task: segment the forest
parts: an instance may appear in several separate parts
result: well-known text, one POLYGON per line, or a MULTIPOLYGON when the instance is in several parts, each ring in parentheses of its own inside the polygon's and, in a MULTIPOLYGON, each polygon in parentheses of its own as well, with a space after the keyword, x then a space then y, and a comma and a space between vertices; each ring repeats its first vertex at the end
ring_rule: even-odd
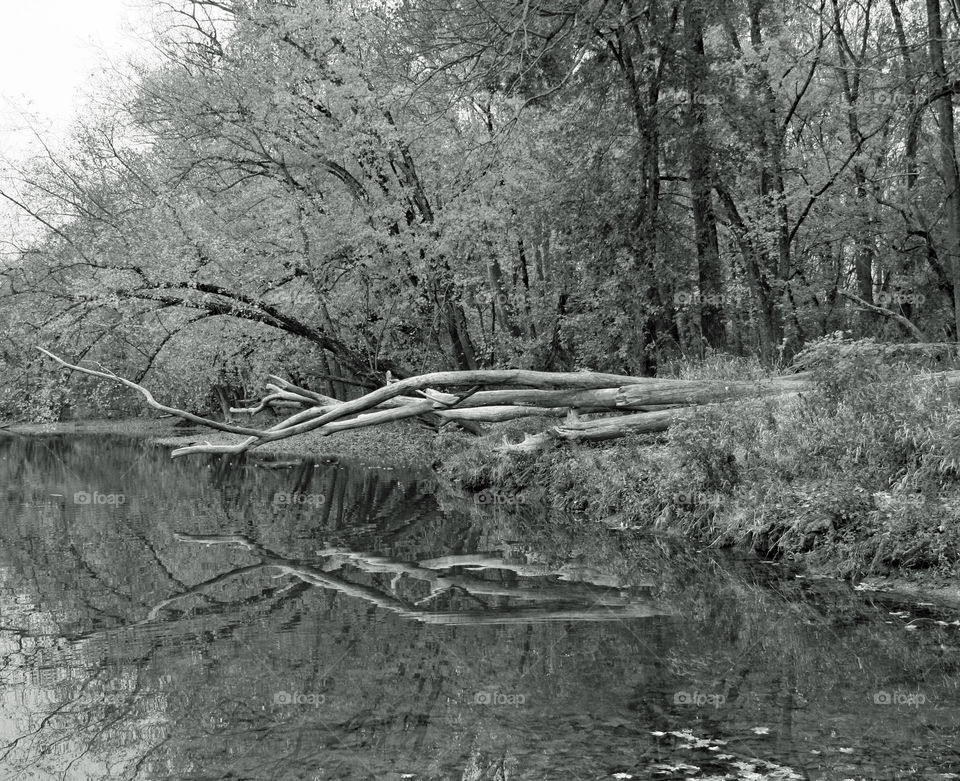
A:
POLYGON ((154 9, 141 57, 116 65, 63 142, 37 131, 38 155, 17 161, 0 149, 0 700, 0 777, 325 779, 960 778, 960 188, 954 106, 960 99, 960 0, 136 0, 154 9), (4 214, 16 215, 16 233, 3 244, 4 214))
POLYGON ((951 342, 960 337, 960 196, 953 103, 959 89, 958 5, 937 0, 742 0, 719 4, 696 0, 329 0, 200 0, 157 4, 156 58, 121 70, 75 125, 69 142, 21 165, 0 184, 0 193, 31 225, 0 260, 0 417, 42 419, 138 408, 122 390, 75 375, 68 386, 36 347, 129 377, 180 406, 203 410, 217 397, 251 397, 269 371, 343 400, 380 385, 387 372, 399 378, 430 371, 510 368, 655 376, 677 362, 725 353, 783 367, 812 340, 837 333, 886 341, 951 342))

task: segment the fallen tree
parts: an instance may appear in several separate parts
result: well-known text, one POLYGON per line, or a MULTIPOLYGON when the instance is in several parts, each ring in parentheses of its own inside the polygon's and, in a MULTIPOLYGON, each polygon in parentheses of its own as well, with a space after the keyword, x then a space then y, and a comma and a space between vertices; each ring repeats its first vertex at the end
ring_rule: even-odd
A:
MULTIPOLYGON (((541 449, 556 441, 600 441, 632 434, 662 432, 702 405, 719 405, 769 397, 795 398, 817 387, 810 373, 752 381, 673 380, 588 372, 541 372, 517 369, 437 372, 396 380, 387 375, 387 384, 356 399, 343 402, 270 375, 264 398, 254 407, 230 410, 253 417, 268 409, 296 410, 270 427, 258 428, 205 418, 158 402, 145 387, 110 372, 71 364, 42 348, 37 348, 65 368, 125 385, 141 394, 151 408, 212 429, 245 437, 231 444, 194 444, 173 450, 174 457, 197 453, 239 454, 257 446, 313 431, 324 435, 406 419, 421 418, 438 427, 454 423, 475 431, 477 424, 509 420, 522 417, 565 417, 564 422, 515 444, 502 443, 501 452, 526 452, 541 449), (602 413, 606 416, 582 421, 580 414, 602 413)), ((960 370, 928 375, 953 387, 960 387, 960 370)))
POLYGON ((690 406, 747 398, 800 392, 814 387, 807 374, 752 382, 669 380, 588 372, 540 372, 516 369, 436 372, 388 382, 385 386, 351 401, 336 400, 271 375, 265 397, 254 407, 230 410, 252 416, 274 407, 298 410, 270 427, 261 429, 206 418, 158 402, 144 386, 110 372, 71 364, 43 348, 37 348, 65 368, 125 385, 141 394, 151 408, 203 426, 246 437, 237 443, 192 445, 172 451, 174 457, 195 453, 240 453, 267 442, 276 441, 313 431, 323 435, 410 418, 426 418, 440 425, 503 421, 528 416, 567 417, 567 423, 517 446, 504 446, 507 450, 540 448, 553 439, 588 440, 606 439, 638 432, 663 431, 690 406), (613 417, 579 422, 580 413, 610 413, 613 417))

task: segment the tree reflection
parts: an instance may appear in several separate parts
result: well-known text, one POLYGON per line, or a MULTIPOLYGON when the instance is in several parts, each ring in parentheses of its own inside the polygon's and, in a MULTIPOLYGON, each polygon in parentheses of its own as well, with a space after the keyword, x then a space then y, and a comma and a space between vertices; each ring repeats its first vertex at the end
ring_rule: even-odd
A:
POLYGON ((652 535, 586 527, 575 519, 539 516, 535 508, 484 508, 443 495, 424 477, 329 462, 259 463, 248 460, 171 463, 164 452, 129 439, 55 439, 0 441, 4 533, 0 563, 0 778, 330 779, 592 777, 620 772, 649 776, 654 765, 700 767, 705 774, 797 772, 881 777, 884 767, 959 769, 951 747, 958 726, 956 617, 947 610, 852 593, 844 584, 803 580, 726 556, 690 551, 679 541, 652 535), (876 704, 874 695, 925 694, 925 707, 876 704), (123 504, 77 504, 77 492, 124 495, 123 504), (304 501, 277 501, 281 493, 304 501))

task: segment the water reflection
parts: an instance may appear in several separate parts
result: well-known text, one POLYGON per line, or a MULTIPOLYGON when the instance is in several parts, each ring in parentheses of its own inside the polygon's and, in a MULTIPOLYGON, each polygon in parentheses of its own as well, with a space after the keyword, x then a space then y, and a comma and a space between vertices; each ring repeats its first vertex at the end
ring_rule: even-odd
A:
POLYGON ((0 440, 0 778, 278 779, 931 778, 958 772, 960 613, 784 575, 779 569, 686 549, 677 539, 595 529, 530 508, 482 507, 437 491, 428 476, 336 463, 215 459, 171 462, 165 452, 131 439, 78 437, 0 440))
MULTIPOLYGON (((281 556, 243 535, 210 535, 176 534, 177 540, 205 545, 238 545, 256 557, 259 563, 223 574, 166 600, 151 611, 148 620, 152 620, 173 601, 194 595, 224 582, 227 577, 271 567, 306 583, 357 598, 402 617, 430 624, 485 624, 526 623, 543 621, 614 620, 668 615, 652 601, 587 584, 536 582, 525 584, 512 577, 507 580, 441 571, 455 568, 458 557, 445 557, 444 566, 438 565, 439 560, 410 564, 388 557, 341 548, 332 548, 317 552, 323 562, 315 566, 281 556), (447 609, 436 610, 423 607, 426 603, 442 603, 447 609)), ((517 572, 532 569, 540 577, 562 574, 542 565, 514 564, 492 557, 469 557, 472 570, 517 572)))

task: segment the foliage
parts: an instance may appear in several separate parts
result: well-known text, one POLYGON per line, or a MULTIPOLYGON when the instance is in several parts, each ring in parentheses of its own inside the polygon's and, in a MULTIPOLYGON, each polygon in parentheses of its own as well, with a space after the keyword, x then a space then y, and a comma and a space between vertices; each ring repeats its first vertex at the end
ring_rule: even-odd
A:
MULTIPOLYGON (((702 544, 748 548, 764 556, 797 558, 827 573, 853 577, 899 569, 932 567, 946 574, 957 575, 960 545, 960 417, 948 388, 904 365, 874 362, 872 344, 833 340, 822 352, 843 345, 845 358, 831 369, 818 368, 819 389, 794 400, 763 399, 703 408, 661 437, 631 437, 606 445, 562 446, 541 455, 512 460, 458 442, 459 454, 446 467, 452 476, 462 476, 474 491, 492 485, 525 492, 554 509, 598 521, 605 519, 688 537, 702 544)), ((701 372, 685 367, 691 374, 726 375, 722 360, 714 359, 701 372)), ((731 359, 727 367, 737 377, 742 361, 731 359)))
MULTIPOLYGON (((950 245, 934 108, 944 99, 928 91, 932 66, 924 56, 927 8, 914 1, 877 6, 738 3, 721 7, 690 0, 623 13, 602 3, 465 3, 455 0, 323 4, 192 0, 162 6, 170 27, 156 42, 167 56, 163 65, 133 70, 78 121, 71 144, 21 168, 14 198, 35 225, 0 269, 0 329, 7 337, 3 349, 31 362, 36 343, 99 362, 129 376, 154 372, 172 394, 200 405, 213 385, 240 383, 238 358, 258 368, 278 353, 281 371, 382 381, 383 373, 510 365, 549 370, 587 368, 636 374, 679 373, 704 356, 730 354, 746 359, 739 372, 783 364, 815 338, 841 329, 890 341, 923 333, 932 339, 954 338, 950 245), (177 392, 175 377, 209 366, 177 392)), ((956 17, 944 16, 948 77, 957 70, 956 17)))

